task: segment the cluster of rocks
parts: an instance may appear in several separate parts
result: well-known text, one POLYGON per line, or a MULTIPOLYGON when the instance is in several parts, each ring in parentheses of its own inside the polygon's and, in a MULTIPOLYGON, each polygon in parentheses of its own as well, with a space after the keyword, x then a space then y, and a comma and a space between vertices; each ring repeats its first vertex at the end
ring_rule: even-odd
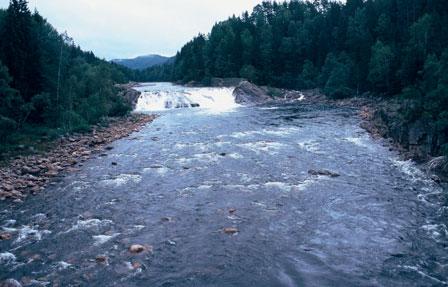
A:
POLYGON ((233 94, 235 98, 235 102, 239 104, 260 104, 268 102, 272 100, 272 97, 267 94, 265 90, 247 81, 243 81, 234 90, 233 94))
POLYGON ((135 109, 138 102, 138 100, 141 94, 142 93, 134 89, 138 84, 136 83, 130 83, 128 84, 120 84, 115 86, 119 89, 119 91, 118 96, 124 99, 127 104, 132 107, 133 111, 135 109))
POLYGON ((263 86, 261 87, 247 81, 241 81, 236 87, 233 93, 236 103, 246 105, 255 105, 271 103, 283 103, 294 102, 298 100, 302 100, 306 98, 305 92, 303 92, 292 90, 281 89, 263 86))
POLYGON ((0 168, 0 200, 11 199, 19 202, 28 195, 37 193, 45 188, 52 180, 63 172, 75 171, 77 166, 88 159, 95 154, 99 154, 111 148, 107 146, 109 143, 127 136, 140 128, 147 123, 153 121, 156 116, 150 115, 132 115, 125 118, 115 119, 110 119, 108 127, 95 126, 90 133, 75 135, 58 139, 52 143, 53 147, 49 152, 27 156, 19 156, 2 164, 0 168))

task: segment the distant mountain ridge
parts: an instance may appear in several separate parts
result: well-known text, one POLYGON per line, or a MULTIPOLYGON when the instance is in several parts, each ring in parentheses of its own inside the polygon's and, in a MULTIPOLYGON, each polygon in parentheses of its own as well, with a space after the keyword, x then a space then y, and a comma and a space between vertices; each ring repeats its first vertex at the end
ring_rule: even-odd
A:
POLYGON ((167 57, 159 55, 157 55, 151 54, 153 55, 148 55, 136 57, 137 58, 127 59, 115 59, 111 61, 115 63, 135 70, 143 70, 154 66, 161 65, 174 60, 174 57, 167 57))

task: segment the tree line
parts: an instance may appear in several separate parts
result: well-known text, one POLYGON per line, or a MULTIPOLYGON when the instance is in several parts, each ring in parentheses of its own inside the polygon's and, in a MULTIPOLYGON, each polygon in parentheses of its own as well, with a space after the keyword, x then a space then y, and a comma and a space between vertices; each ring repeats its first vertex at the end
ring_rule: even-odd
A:
POLYGON ((448 143, 448 6, 445 0, 348 0, 344 3, 326 0, 304 1, 293 0, 288 2, 265 2, 255 7, 252 13, 245 12, 239 17, 234 16, 225 21, 216 24, 208 35, 199 35, 185 45, 177 55, 175 64, 155 67, 146 71, 147 78, 151 80, 192 81, 208 84, 212 77, 243 77, 257 84, 296 89, 306 89, 319 88, 330 97, 337 98, 351 97, 368 92, 384 97, 398 97, 408 104, 402 113, 408 122, 422 119, 433 122, 444 141, 448 143))
POLYGON ((97 123, 107 116, 118 116, 126 114, 130 109, 117 94, 114 84, 127 82, 134 76, 132 72, 125 68, 99 59, 91 52, 83 52, 66 33, 60 35, 36 10, 33 14, 29 9, 26 0, 11 0, 8 8, 0 12, 0 152, 25 137, 40 136, 54 136, 75 131, 83 131, 88 129, 90 125, 97 123))

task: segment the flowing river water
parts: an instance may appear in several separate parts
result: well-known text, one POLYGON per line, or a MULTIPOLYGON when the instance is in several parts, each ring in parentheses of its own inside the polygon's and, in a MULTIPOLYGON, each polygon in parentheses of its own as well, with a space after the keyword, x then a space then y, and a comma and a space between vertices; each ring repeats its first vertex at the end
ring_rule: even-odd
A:
POLYGON ((22 281, 24 286, 446 286, 448 276, 447 189, 433 182, 412 162, 403 160, 382 141, 373 139, 359 127, 360 120, 355 110, 300 102, 288 105, 240 107, 233 103, 230 89, 181 88, 167 84, 140 87, 144 94, 137 107, 140 112, 200 104, 201 108, 171 109, 160 112, 160 117, 142 130, 114 143, 107 156, 94 158, 84 164, 79 171, 60 178, 43 192, 19 205, 0 203, 0 229, 14 234, 13 240, 0 241, 0 279, 14 278, 22 281), (143 244, 148 251, 133 255, 127 250, 131 244, 143 244), (328 170, 341 176, 336 177, 310 174, 308 170, 328 170), (223 228, 236 228, 227 234, 223 228))

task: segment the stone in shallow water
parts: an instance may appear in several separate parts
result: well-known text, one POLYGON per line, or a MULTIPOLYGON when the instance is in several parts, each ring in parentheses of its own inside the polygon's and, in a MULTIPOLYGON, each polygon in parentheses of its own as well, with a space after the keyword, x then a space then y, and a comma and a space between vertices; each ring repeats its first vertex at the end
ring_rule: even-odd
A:
POLYGON ((223 231, 226 234, 232 235, 238 233, 238 229, 234 227, 226 227, 228 228, 224 228, 223 231))
POLYGON ((0 234, 0 240, 10 240, 12 237, 13 236, 9 233, 5 232, 1 233, 0 234))
POLYGON ((332 172, 328 170, 310 170, 307 172, 311 175, 319 175, 333 177, 339 177, 340 175, 340 174, 333 172, 332 172))
POLYGON ((106 264, 107 266, 108 261, 108 257, 104 255, 100 255, 96 257, 95 260, 96 262, 102 264, 106 264))
POLYGON ((146 246, 138 244, 134 244, 129 247, 129 252, 134 253, 132 254, 137 254, 148 251, 151 252, 153 251, 153 247, 151 246, 146 246))

